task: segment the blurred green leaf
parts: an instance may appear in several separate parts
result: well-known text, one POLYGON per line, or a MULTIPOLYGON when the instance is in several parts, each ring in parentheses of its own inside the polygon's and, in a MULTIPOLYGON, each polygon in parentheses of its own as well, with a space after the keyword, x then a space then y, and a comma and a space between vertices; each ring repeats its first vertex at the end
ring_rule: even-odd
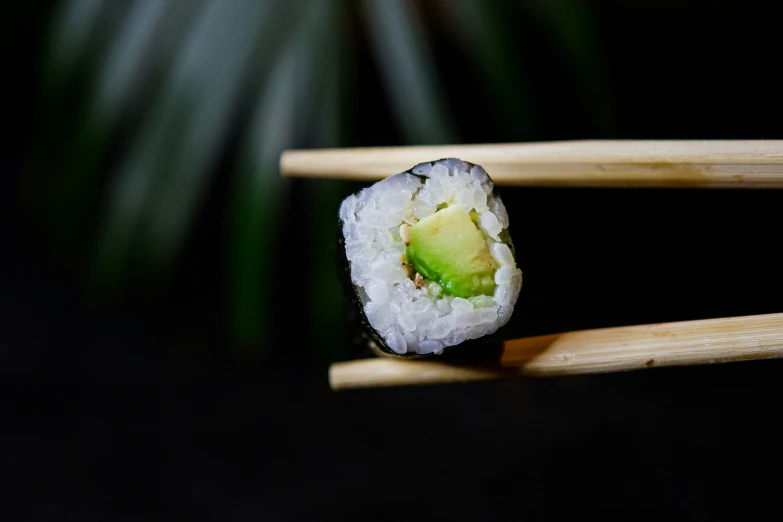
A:
MULTIPOLYGON (((67 135, 61 166, 69 175, 53 179, 56 189, 52 191, 53 221, 57 230, 56 236, 59 242, 67 247, 76 240, 73 236, 85 228, 99 196, 100 174, 110 150, 120 118, 129 109, 140 102, 153 61, 144 58, 153 49, 153 40, 164 19, 166 2, 154 0, 137 0, 131 7, 96 72, 89 96, 89 103, 74 124, 75 130, 67 135)), ((156 57, 160 60, 161 55, 155 52, 156 57)))
POLYGON ((578 92, 585 102, 581 105, 586 107, 601 136, 592 137, 613 137, 616 133, 616 122, 611 95, 605 73, 599 37, 592 11, 594 7, 590 4, 580 0, 535 0, 529 4, 540 20, 547 26, 568 69, 572 71, 579 85, 578 92))
MULTIPOLYGON (((71 124, 74 120, 84 119, 85 108, 90 100, 85 88, 90 82, 89 75, 92 65, 104 52, 107 33, 115 28, 116 12, 123 11, 124 3, 113 4, 98 0, 75 0, 71 2, 61 2, 52 19, 52 23, 45 36, 38 88, 39 103, 34 109, 35 132, 26 160, 29 172, 24 185, 24 205, 44 217, 52 195, 43 189, 69 173, 62 173, 62 165, 57 161, 68 148, 67 144, 74 131, 71 124)), ((67 224, 53 218, 54 239, 65 229, 67 224)), ((51 191, 55 196, 55 208, 62 203, 56 199, 57 189, 51 191)))
POLYGON ((510 32, 513 28, 503 20, 513 19, 514 13, 510 12, 510 5, 506 2, 493 2, 470 0, 445 0, 441 5, 454 17, 454 31, 463 45, 466 53, 473 61, 475 66, 480 72, 477 76, 482 77, 478 87, 488 90, 489 98, 494 101, 491 108, 495 111, 497 121, 504 123, 508 128, 510 139, 522 141, 534 137, 534 109, 533 98, 525 69, 525 61, 519 50, 514 47, 510 32))
MULTIPOLYGON (((307 224, 311 257, 320 261, 313 264, 309 279, 309 287, 313 289, 308 308, 309 342, 312 352, 312 358, 320 368, 337 359, 344 358, 341 350, 344 346, 344 305, 341 286, 337 277, 336 252, 337 214, 341 200, 346 194, 346 183, 334 180, 307 183, 305 197, 306 205, 310 210, 307 224)), ((317 102, 316 121, 313 127, 313 144, 318 147, 336 147, 341 145, 340 133, 343 98, 345 40, 341 36, 344 32, 344 1, 338 0, 331 2, 331 7, 320 16, 321 24, 317 34, 319 51, 316 64, 319 89, 317 102)))
POLYGON ((60 4, 59 13, 53 18, 56 22, 53 26, 50 42, 48 46, 49 52, 42 69, 44 73, 43 84, 44 88, 59 84, 55 78, 70 75, 76 67, 79 62, 85 58, 91 48, 88 44, 93 36, 95 29, 101 26, 100 16, 106 7, 104 0, 77 0, 70 2, 64 2, 60 4))
POLYGON ((417 15, 407 0, 364 0, 363 5, 376 58, 399 125, 411 143, 430 144, 455 142, 457 134, 455 126, 450 117, 444 99, 444 94, 436 75, 433 57, 417 15))
POLYGON ((231 2, 208 0, 187 37, 160 94, 147 115, 135 142, 121 165, 114 191, 109 193, 108 215, 99 253, 99 273, 110 277, 104 281, 111 284, 118 272, 112 267, 126 265, 134 235, 139 235, 150 261, 150 269, 159 276, 167 273, 182 244, 205 189, 208 174, 215 163, 219 147, 223 144, 238 106, 240 90, 248 70, 247 62, 252 55, 272 4, 250 0, 235 0, 231 2))
POLYGON ((321 17, 325 8, 331 8, 332 1, 321 0, 313 4, 298 17, 298 23, 269 72, 268 80, 252 116, 250 128, 241 147, 235 194, 233 199, 229 251, 229 306, 232 331, 242 344, 260 350, 260 341, 268 336, 276 305, 274 301, 275 273, 282 210, 287 184, 280 175, 278 165, 281 152, 301 142, 307 129, 306 118, 312 97, 311 90, 319 79, 315 76, 319 57, 312 51, 319 48, 319 33, 332 28, 321 17))

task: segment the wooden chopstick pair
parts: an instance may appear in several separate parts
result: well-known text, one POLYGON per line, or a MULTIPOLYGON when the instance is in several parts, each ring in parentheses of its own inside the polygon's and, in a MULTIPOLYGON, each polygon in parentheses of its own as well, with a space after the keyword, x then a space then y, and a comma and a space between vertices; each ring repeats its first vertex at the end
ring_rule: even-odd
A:
POLYGON ((405 360, 385 357, 333 364, 330 369, 330 385, 335 390, 366 387, 431 384, 508 379, 526 376, 555 376, 615 372, 666 366, 700 365, 745 360, 783 357, 783 314, 761 315, 587 330, 504 341, 498 364, 491 365, 465 365, 432 360, 405 360))
MULTIPOLYGON (((449 157, 456 157, 484 166, 497 184, 515 186, 593 187, 726 188, 783 188, 783 141, 580 141, 569 142, 285 151, 281 157, 281 171, 284 176, 362 180, 374 180, 403 171, 420 162, 449 157)), ((660 366, 693 365, 743 360, 783 357, 783 314, 762 315, 589 330, 504 341, 499 362, 491 365, 470 365, 449 363, 442 360, 403 360, 392 358, 379 358, 333 364, 330 370, 330 383, 333 389, 381 386, 429 384, 515 378, 525 376, 569 375, 632 370, 660 366)))

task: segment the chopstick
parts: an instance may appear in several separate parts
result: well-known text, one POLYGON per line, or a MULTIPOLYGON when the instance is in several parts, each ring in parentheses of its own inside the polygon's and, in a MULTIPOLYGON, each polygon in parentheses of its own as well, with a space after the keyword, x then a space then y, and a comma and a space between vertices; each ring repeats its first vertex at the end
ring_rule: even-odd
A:
MULTIPOLYGON (((689 141, 592 141, 534 143, 305 150, 287 150, 281 155, 280 168, 283 176, 370 181, 405 171, 419 163, 449 157, 456 157, 483 166, 498 185, 517 186, 582 187, 731 188, 783 188, 783 140, 689 141)), ((386 357, 333 364, 329 373, 330 384, 334 390, 366 387, 432 384, 540 376, 569 375, 635 370, 659 366, 678 366, 783 357, 783 314, 764 315, 589 330, 505 341, 499 361, 470 365, 451 363, 447 357, 427 360, 407 360, 386 357)))
POLYGON ((356 180, 375 180, 407 170, 419 163, 449 157, 456 157, 483 166, 498 185, 566 187, 658 187, 681 188, 783 188, 783 140, 689 141, 605 141, 592 140, 536 143, 330 149, 285 151, 281 157, 280 166, 283 176, 356 180))
POLYGON ((745 360, 783 357, 783 313, 587 330, 504 341, 500 360, 486 365, 467 365, 450 363, 439 359, 410 360, 388 357, 361 360, 332 364, 329 373, 330 386, 335 390, 357 388, 454 383, 461 382, 616 372, 667 366, 701 365, 745 360))

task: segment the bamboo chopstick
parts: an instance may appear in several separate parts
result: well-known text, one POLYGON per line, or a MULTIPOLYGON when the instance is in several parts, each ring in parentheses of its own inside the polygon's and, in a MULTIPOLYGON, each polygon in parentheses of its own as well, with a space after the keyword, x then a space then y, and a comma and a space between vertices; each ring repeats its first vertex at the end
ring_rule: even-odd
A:
POLYGON ((284 151, 279 165, 284 176, 360 180, 374 180, 404 171, 419 163, 449 157, 456 157, 483 166, 497 184, 515 186, 604 187, 783 188, 783 140, 707 141, 598 141, 594 140, 535 143, 470 145, 304 150, 284 151))
POLYGON ((395 358, 377 358, 332 364, 329 373, 330 386, 335 390, 370 387, 435 384, 541 376, 571 375, 635 370, 661 366, 677 366, 709 364, 745 360, 783 357, 783 313, 588 330, 505 341, 499 363, 484 365, 461 365, 435 360, 406 360, 395 358))

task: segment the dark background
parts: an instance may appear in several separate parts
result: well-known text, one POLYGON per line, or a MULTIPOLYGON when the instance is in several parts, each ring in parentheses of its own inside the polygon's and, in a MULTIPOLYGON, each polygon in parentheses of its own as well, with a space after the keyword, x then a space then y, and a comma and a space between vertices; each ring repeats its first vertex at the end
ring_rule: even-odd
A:
MULTIPOLYGON (((207 170, 212 176, 177 254, 160 264, 135 246, 123 278, 95 280, 94 247, 105 213, 96 196, 110 189, 116 161, 143 127, 129 114, 112 131, 110 143, 87 141, 89 147, 107 147, 92 184, 74 182, 85 167, 85 157, 63 154, 84 110, 76 101, 91 98, 80 78, 89 78, 93 59, 85 58, 57 98, 47 84, 48 33, 58 19, 57 5, 18 3, 5 11, 3 33, 4 107, 0 191, 0 408, 1 520, 151 520, 178 517, 197 520, 320 520, 646 518, 674 520, 778 520, 781 362, 767 361, 594 376, 332 393, 326 382, 327 364, 353 356, 336 287, 330 240, 338 201, 360 185, 296 180, 275 194, 285 203, 262 222, 281 230, 275 242, 251 227, 235 232, 230 217, 238 202, 230 173, 240 171, 241 140, 250 124, 241 116, 232 119, 207 170), (238 235, 261 243, 258 267, 239 282, 226 239, 238 235), (257 329, 245 327, 229 287, 259 288, 257 329), (63 228, 62 217, 81 215, 63 228)), ((437 141, 440 136, 464 143, 595 138, 666 139, 781 139, 780 85, 771 78, 780 54, 779 21, 771 11, 736 2, 553 2, 559 15, 547 18, 547 2, 489 2, 511 84, 525 86, 516 106, 482 87, 481 69, 466 68, 464 54, 445 37, 443 1, 417 3, 453 128, 418 137, 405 130, 384 79, 360 3, 342 3, 341 19, 351 63, 340 112, 339 137, 299 138, 279 146, 388 145, 437 141), (576 45, 558 46, 576 33, 576 45)), ((504 189, 524 279, 519 305, 503 335, 513 337, 598 327, 780 312, 783 281, 779 248, 780 194, 774 191, 688 190, 504 189)), ((238 95, 239 115, 254 103, 238 95)), ((314 80, 308 87, 315 97, 325 86, 314 80)), ((145 110, 148 98, 139 94, 136 107, 145 110)), ((306 121, 320 121, 314 109, 306 121)))

